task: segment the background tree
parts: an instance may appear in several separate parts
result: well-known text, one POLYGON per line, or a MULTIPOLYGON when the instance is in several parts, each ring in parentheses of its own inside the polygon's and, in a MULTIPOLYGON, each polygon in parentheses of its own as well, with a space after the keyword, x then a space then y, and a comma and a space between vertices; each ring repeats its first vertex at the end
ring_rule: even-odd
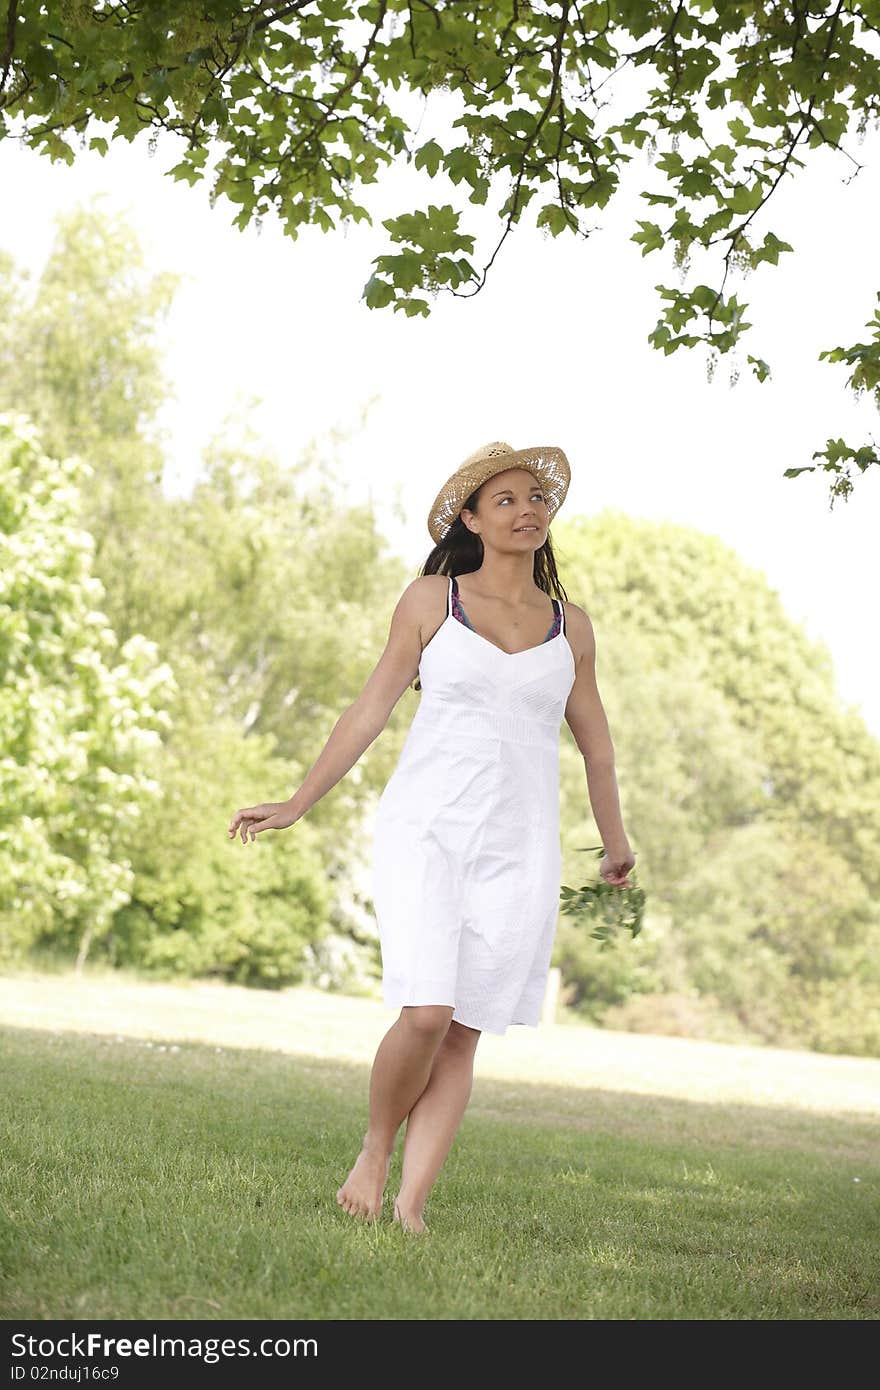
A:
POLYGON ((103 588, 91 573, 93 541, 83 528, 78 498, 89 467, 77 459, 60 462, 43 454, 35 429, 24 416, 0 415, 0 806, 0 958, 7 960, 46 942, 68 951, 81 967, 91 944, 110 931, 115 910, 129 898, 134 872, 127 851, 135 824, 159 790, 155 775, 160 734, 169 722, 164 708, 173 685, 173 673, 160 659, 155 644, 135 635, 120 647, 101 607, 103 588))
MULTIPOLYGON (((361 987, 376 970, 375 931, 364 882, 364 810, 388 775, 404 733, 400 711, 368 770, 360 768, 318 805, 288 844, 247 856, 224 837, 234 807, 290 795, 313 762, 345 704, 358 693, 382 646, 394 601, 407 580, 366 507, 341 504, 330 447, 314 445, 285 467, 232 419, 219 423, 189 497, 166 497, 161 486, 165 455, 155 416, 170 387, 162 365, 161 332, 175 287, 172 278, 147 274, 138 238, 124 220, 92 205, 61 219, 45 269, 34 284, 6 258, 0 264, 0 405, 26 411, 60 455, 83 463, 76 503, 79 526, 91 541, 90 573, 101 587, 105 621, 116 637, 148 639, 174 674, 175 686, 164 692, 162 742, 152 773, 160 794, 115 843, 132 872, 92 953, 118 964, 276 984, 314 977, 361 987)), ((60 921, 40 937, 21 937, 64 958, 71 941, 60 921)))
POLYGON ((109 622, 121 641, 144 628, 144 609, 150 598, 139 585, 152 582, 137 551, 138 540, 152 537, 161 521, 164 450, 155 417, 171 388, 164 372, 161 332, 179 280, 172 273, 148 273, 136 233, 123 216, 107 212, 99 200, 56 218, 56 231, 46 264, 36 283, 16 269, 10 257, 0 259, 0 300, 7 306, 0 322, 0 407, 24 410, 35 421, 46 454, 60 460, 76 454, 92 468, 82 500, 84 524, 94 539, 94 571, 104 585, 109 622))
MULTIPOLYGON (((880 1046, 880 748, 856 709, 840 705, 830 655, 791 621, 761 573, 746 567, 722 541, 680 525, 643 522, 607 510, 598 516, 556 522, 554 540, 568 592, 593 612, 602 631, 596 664, 613 734, 625 822, 639 857, 639 880, 649 893, 645 932, 632 943, 604 953, 574 921, 561 918, 556 956, 579 1012, 597 1021, 663 1030, 664 995, 701 997, 710 1007, 690 1023, 708 1035, 874 1055, 880 1046)), ((583 882, 589 861, 575 847, 598 843, 585 795, 582 759, 563 725, 564 883, 583 882)))
MULTIPOLYGON (((221 196, 236 204, 238 227, 273 210, 293 238, 308 223, 327 231, 371 216, 352 196, 357 185, 375 183, 384 167, 400 159, 460 190, 474 206, 495 201, 501 230, 494 247, 475 259, 476 236, 462 226, 461 197, 384 220, 393 249, 378 256, 364 292, 368 305, 427 315, 437 293, 477 294, 505 239, 531 206, 537 227, 586 239, 589 219, 612 198, 635 151, 645 150, 666 182, 640 194, 663 221, 639 220, 633 238, 646 253, 669 248, 683 282, 696 254, 705 253, 705 282, 657 286, 664 308, 648 340, 666 354, 703 344, 711 367, 752 328, 731 282, 793 249, 765 224, 764 211, 778 184, 806 165, 802 153, 829 146, 857 173, 861 166, 846 144, 880 116, 880 0, 652 0, 651 4, 475 0, 413 5, 410 0, 297 0, 289 4, 189 0, 97 6, 87 0, 11 0, 0 58, 0 135, 14 129, 41 153, 72 163, 77 140, 104 153, 111 138, 178 136, 181 157, 170 173, 191 183, 209 178, 211 199, 221 196), (419 112, 417 134, 393 105, 400 90, 426 99, 444 92, 438 128, 420 140, 425 112, 419 112), (625 108, 620 120, 606 118, 610 95, 625 108)), ((880 402, 880 315, 868 301, 867 341, 823 349, 819 358, 848 367, 847 386, 880 402)), ((786 477, 821 467, 832 475, 831 498, 852 491, 851 469, 878 463, 876 446, 829 439, 810 464, 785 470, 786 477)), ((769 362, 751 352, 746 360, 761 381, 770 376, 769 362)))

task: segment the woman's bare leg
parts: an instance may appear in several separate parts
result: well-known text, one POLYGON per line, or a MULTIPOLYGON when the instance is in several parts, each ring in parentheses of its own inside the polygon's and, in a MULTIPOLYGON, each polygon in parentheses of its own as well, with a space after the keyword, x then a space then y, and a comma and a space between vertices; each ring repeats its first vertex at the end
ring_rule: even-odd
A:
POLYGON ((371 1071, 369 1101, 369 1120, 361 1151, 345 1182, 336 1192, 337 1203, 349 1214, 372 1220, 381 1213, 383 1193, 396 1136, 400 1126, 428 1084, 435 1056, 450 1025, 453 1007, 442 1005, 405 1006, 380 1043, 371 1071))
POLYGON ((394 1220, 400 1220, 403 1227, 417 1233, 428 1230, 423 1220, 424 1203, 449 1151, 469 1100, 472 1088, 474 1055, 481 1032, 452 1021, 434 1059, 429 1082, 413 1106, 407 1119, 400 1190, 394 1202, 394 1220))

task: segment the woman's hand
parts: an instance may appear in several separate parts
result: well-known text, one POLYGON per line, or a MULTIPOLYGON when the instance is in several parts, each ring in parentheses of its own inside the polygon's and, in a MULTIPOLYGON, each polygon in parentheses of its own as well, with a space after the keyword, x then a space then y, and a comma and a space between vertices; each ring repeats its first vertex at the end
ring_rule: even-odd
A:
POLYGON ((613 854, 605 853, 600 861, 599 870, 600 877, 606 882, 613 886, 628 888, 632 886, 627 877, 628 872, 635 867, 635 857, 628 846, 625 851, 618 851, 613 854))
POLYGON ((270 829, 282 829, 290 826, 299 818, 290 801, 276 803, 263 803, 249 808, 238 810, 233 817, 228 829, 229 836, 234 840, 240 828, 242 843, 247 843, 249 838, 252 842, 258 833, 270 829))

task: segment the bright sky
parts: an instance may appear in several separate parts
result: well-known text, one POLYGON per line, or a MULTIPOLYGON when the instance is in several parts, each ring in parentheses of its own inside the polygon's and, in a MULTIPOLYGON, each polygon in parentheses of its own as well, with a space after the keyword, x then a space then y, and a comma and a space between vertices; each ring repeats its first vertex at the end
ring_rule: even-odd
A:
MULTIPOLYGON (((880 468, 856 477, 853 498, 828 508, 828 474, 782 478, 784 468, 808 464, 829 437, 880 442, 880 418, 870 399, 856 402, 845 388, 846 368, 817 361, 820 350, 866 340, 880 285, 877 269, 880 133, 870 129, 864 142, 843 142, 863 168, 851 183, 852 161, 820 150, 803 154, 807 167, 781 186, 758 218, 759 234, 771 229, 795 251, 746 278, 729 279, 753 326, 740 353, 738 385, 730 387, 731 358, 722 358, 710 383, 702 348, 665 357, 646 342, 662 310, 654 285, 682 283, 665 250, 645 257, 630 239, 638 218, 665 223, 664 211, 638 198, 641 188, 668 192, 665 178, 638 154, 623 174, 623 188, 606 210, 593 210, 589 240, 545 237, 525 225, 510 232, 479 294, 467 299, 440 295, 427 320, 367 308, 360 297, 376 256, 391 249, 381 218, 449 201, 464 209, 463 226, 478 237, 472 263, 482 268, 501 234, 493 214, 466 204, 463 189, 404 167, 383 176, 377 188, 354 189, 375 219, 330 236, 309 228, 294 242, 267 216, 260 234, 231 227, 236 208, 221 198, 211 211, 205 182, 191 188, 162 175, 181 155, 172 136, 149 158, 145 144, 116 143, 106 158, 83 151, 72 168, 0 141, 1 245, 37 275, 51 247, 54 215, 102 191, 108 208, 128 211, 155 269, 174 269, 186 275, 167 327, 167 364, 178 394, 163 416, 169 435, 168 492, 189 491, 201 449, 238 398, 262 397, 251 424, 289 461, 316 437, 339 458, 348 498, 372 498, 390 544, 416 572, 432 545, 425 523, 430 504, 446 476, 476 447, 497 438, 518 446, 561 444, 570 460, 573 481, 560 517, 617 508, 637 517, 675 521, 720 537, 779 592, 787 613, 832 652, 841 700, 859 706, 869 727, 880 737, 880 701, 875 620, 880 522, 880 468), (770 361, 774 379, 759 385, 745 362, 747 352, 770 361), (349 436, 332 444, 334 429, 349 436)), ((695 259, 686 283, 720 283, 718 264, 695 259)), ((598 634, 615 616, 592 610, 588 595, 570 594, 590 613, 598 634)))

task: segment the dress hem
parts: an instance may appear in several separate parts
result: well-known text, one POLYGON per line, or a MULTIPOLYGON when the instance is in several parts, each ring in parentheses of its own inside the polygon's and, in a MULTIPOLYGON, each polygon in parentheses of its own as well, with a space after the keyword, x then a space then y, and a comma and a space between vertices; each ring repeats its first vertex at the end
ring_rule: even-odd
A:
POLYGON ((386 991, 383 998, 384 1006, 391 1008, 437 1006, 450 1007, 454 1009, 452 1020, 477 1031, 489 1033, 496 1036, 504 1036, 509 1027, 518 1026, 536 1028, 540 1026, 540 1015, 536 1018, 514 1018, 506 1022, 481 1023, 473 1020, 470 1015, 460 1016, 453 1000, 435 997, 428 991, 403 992, 404 997, 390 997, 390 992, 386 991), (427 993, 428 997, 421 997, 427 993))

